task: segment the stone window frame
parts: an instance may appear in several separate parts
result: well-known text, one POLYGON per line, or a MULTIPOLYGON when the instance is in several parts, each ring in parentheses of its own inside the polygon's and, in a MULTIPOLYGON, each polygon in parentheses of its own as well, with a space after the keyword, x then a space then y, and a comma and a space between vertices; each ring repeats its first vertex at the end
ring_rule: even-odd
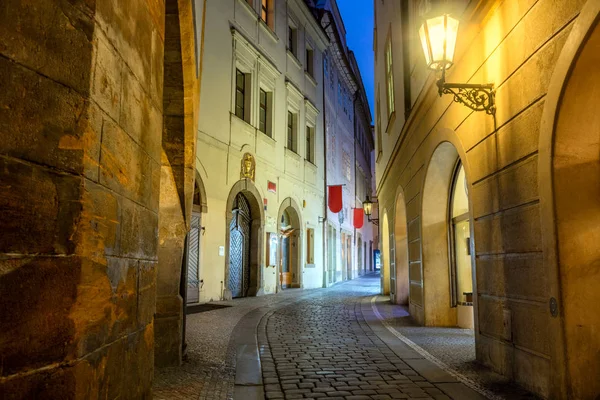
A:
MULTIPOLYGON (((393 59, 393 52, 392 29, 391 24, 389 25, 384 54, 384 66, 386 89, 386 108, 388 120, 388 126, 392 120, 395 113, 395 103, 394 82, 393 59)), ((388 129, 385 131, 389 133, 388 129)))
POLYGON ((286 128, 285 133, 286 131, 285 148, 298 155, 302 153, 301 143, 303 143, 304 137, 302 137, 302 132, 297 128, 303 125, 301 118, 301 105, 304 98, 301 92, 289 79, 286 83, 286 128), (288 124, 289 114, 290 113, 294 116, 293 129, 295 149, 289 148, 288 143, 289 143, 288 136, 288 124))
MULTIPOLYGON (((313 103, 309 99, 305 98, 304 101, 305 121, 305 125, 307 129, 311 129, 312 137, 313 139, 311 144, 312 146, 312 160, 305 156, 306 162, 307 161, 316 166, 317 164, 317 156, 316 152, 317 148, 317 118, 319 114, 319 111, 313 103)), ((305 143, 308 141, 306 137, 304 137, 305 143)), ((306 155, 308 149, 305 149, 305 155, 306 155)), ((304 133, 307 134, 307 132, 304 133)))
POLYGON ((274 140, 276 131, 275 126, 275 115, 276 93, 276 81, 280 74, 274 66, 267 60, 260 56, 257 58, 257 108, 256 106, 257 113, 256 118, 257 124, 256 128, 274 140), (260 128, 260 93, 261 89, 267 93, 267 115, 266 132, 263 132, 260 128))
POLYGON ((259 91, 256 78, 257 74, 257 62, 259 54, 253 47, 241 34, 234 29, 232 32, 234 39, 234 49, 232 83, 232 95, 231 106, 232 114, 239 118, 235 113, 236 101, 236 74, 238 70, 246 75, 245 90, 246 95, 244 101, 244 108, 245 108, 243 121, 253 126, 257 123, 258 113, 257 105, 259 91))

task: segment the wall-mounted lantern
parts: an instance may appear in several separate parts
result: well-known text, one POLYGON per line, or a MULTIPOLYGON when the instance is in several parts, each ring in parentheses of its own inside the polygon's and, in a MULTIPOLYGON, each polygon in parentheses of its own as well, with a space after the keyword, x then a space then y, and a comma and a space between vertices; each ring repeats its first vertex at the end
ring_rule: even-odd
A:
POLYGON ((365 200, 362 204, 364 213, 367 217, 369 222, 374 223, 372 224, 378 225, 378 223, 379 219, 371 219, 372 210, 373 208, 373 203, 370 199, 368 195, 365 200))
POLYGON ((427 65, 430 69, 441 72, 441 77, 437 82, 440 97, 444 94, 453 94, 455 102, 461 103, 475 111, 484 111, 488 114, 495 115, 495 93, 493 84, 469 84, 449 83, 445 82, 445 72, 452 66, 457 38, 459 21, 447 14, 426 19, 419 30, 419 34, 427 65))

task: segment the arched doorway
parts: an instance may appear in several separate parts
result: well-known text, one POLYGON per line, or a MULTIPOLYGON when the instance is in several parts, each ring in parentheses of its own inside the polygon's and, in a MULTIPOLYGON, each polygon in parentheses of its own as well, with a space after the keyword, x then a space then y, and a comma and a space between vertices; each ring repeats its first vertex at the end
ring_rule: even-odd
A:
POLYGON ((223 294, 223 298, 227 300, 236 297, 242 297, 259 295, 263 293, 262 261, 264 245, 263 233, 264 227, 264 211, 262 205, 261 196, 251 180, 247 179, 242 179, 235 184, 231 190, 227 201, 226 216, 227 231, 226 242, 226 263, 223 294))
POLYGON ((600 99, 600 76, 597 72, 597 64, 600 60, 600 0, 589 0, 582 9, 556 65, 547 95, 540 134, 539 173, 544 251, 544 263, 548 266, 549 288, 548 298, 549 326, 552 330, 553 344, 551 379, 553 397, 594 400, 600 391, 600 315, 591 308, 600 303, 600 247, 597 242, 600 237, 600 115, 597 111, 597 104, 600 99))
POLYGON ((279 261, 278 265, 279 269, 279 274, 278 287, 282 289, 302 287, 302 250, 303 246, 302 239, 302 223, 300 217, 300 209, 296 202, 290 198, 286 198, 281 204, 278 215, 279 227, 279 261))
POLYGON ((383 221, 381 231, 381 240, 382 244, 381 255, 381 260, 383 264, 381 271, 381 277, 382 283, 381 287, 383 295, 390 295, 390 256, 389 225, 388 221, 387 212, 384 211, 383 217, 383 221))
MULTIPOLYGON (((458 292, 457 270, 455 266, 459 265, 462 272, 461 277, 468 281, 466 270, 471 268, 471 251, 472 247, 470 238, 469 203, 465 187, 468 187, 457 149, 449 142, 443 142, 434 151, 428 166, 422 193, 422 248, 423 270, 424 322, 426 326, 458 326, 458 305, 464 303, 467 295, 458 292), (453 198, 457 199, 456 212, 454 212, 453 198)), ((465 293, 471 292, 469 298, 472 308, 473 287, 461 286, 465 293)))
POLYGON ((233 216, 230 223, 229 232, 230 237, 229 244, 229 278, 228 287, 233 298, 240 297, 247 297, 250 285, 250 267, 251 223, 252 217, 249 203, 246 197, 242 193, 238 193, 234 200, 232 211, 233 216))
POLYGON ((397 195, 394 216, 394 228, 395 250, 395 261, 396 277, 395 281, 396 287, 395 294, 395 300, 397 304, 408 305, 409 301, 409 265, 408 242, 406 210, 406 206, 403 192, 400 187, 397 195))

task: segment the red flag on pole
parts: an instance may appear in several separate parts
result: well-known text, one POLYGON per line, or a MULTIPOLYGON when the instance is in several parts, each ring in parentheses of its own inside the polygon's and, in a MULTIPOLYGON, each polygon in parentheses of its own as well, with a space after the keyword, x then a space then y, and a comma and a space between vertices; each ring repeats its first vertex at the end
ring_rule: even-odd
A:
POLYGON ((342 185, 338 185, 334 186, 328 186, 328 205, 330 210, 334 213, 338 213, 342 208, 342 185))
POLYGON ((361 208, 354 208, 353 211, 353 226, 357 229, 359 229, 363 227, 364 221, 364 216, 363 209, 361 208))

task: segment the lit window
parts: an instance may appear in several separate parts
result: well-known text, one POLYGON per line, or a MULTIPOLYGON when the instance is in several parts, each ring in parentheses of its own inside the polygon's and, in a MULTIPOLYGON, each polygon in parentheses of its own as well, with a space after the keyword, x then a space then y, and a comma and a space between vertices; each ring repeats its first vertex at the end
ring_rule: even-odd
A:
POLYGON ((306 263, 309 264, 314 264, 314 229, 308 228, 307 231, 307 252, 306 263))
POLYGON ((260 16, 261 20, 265 22, 273 31, 274 29, 274 0, 261 0, 261 5, 260 16))
POLYGON ((379 86, 378 84, 376 103, 376 122, 377 144, 377 148, 378 154, 383 151, 382 150, 382 145, 381 124, 381 119, 380 98, 380 91, 379 86))
POLYGON ((267 22, 268 14, 268 0, 262 0, 261 5, 261 17, 264 22, 267 22))
POLYGON ((385 54, 385 66, 386 88, 388 119, 395 110, 394 89, 393 64, 391 34, 391 29, 388 38, 386 45, 385 54))

